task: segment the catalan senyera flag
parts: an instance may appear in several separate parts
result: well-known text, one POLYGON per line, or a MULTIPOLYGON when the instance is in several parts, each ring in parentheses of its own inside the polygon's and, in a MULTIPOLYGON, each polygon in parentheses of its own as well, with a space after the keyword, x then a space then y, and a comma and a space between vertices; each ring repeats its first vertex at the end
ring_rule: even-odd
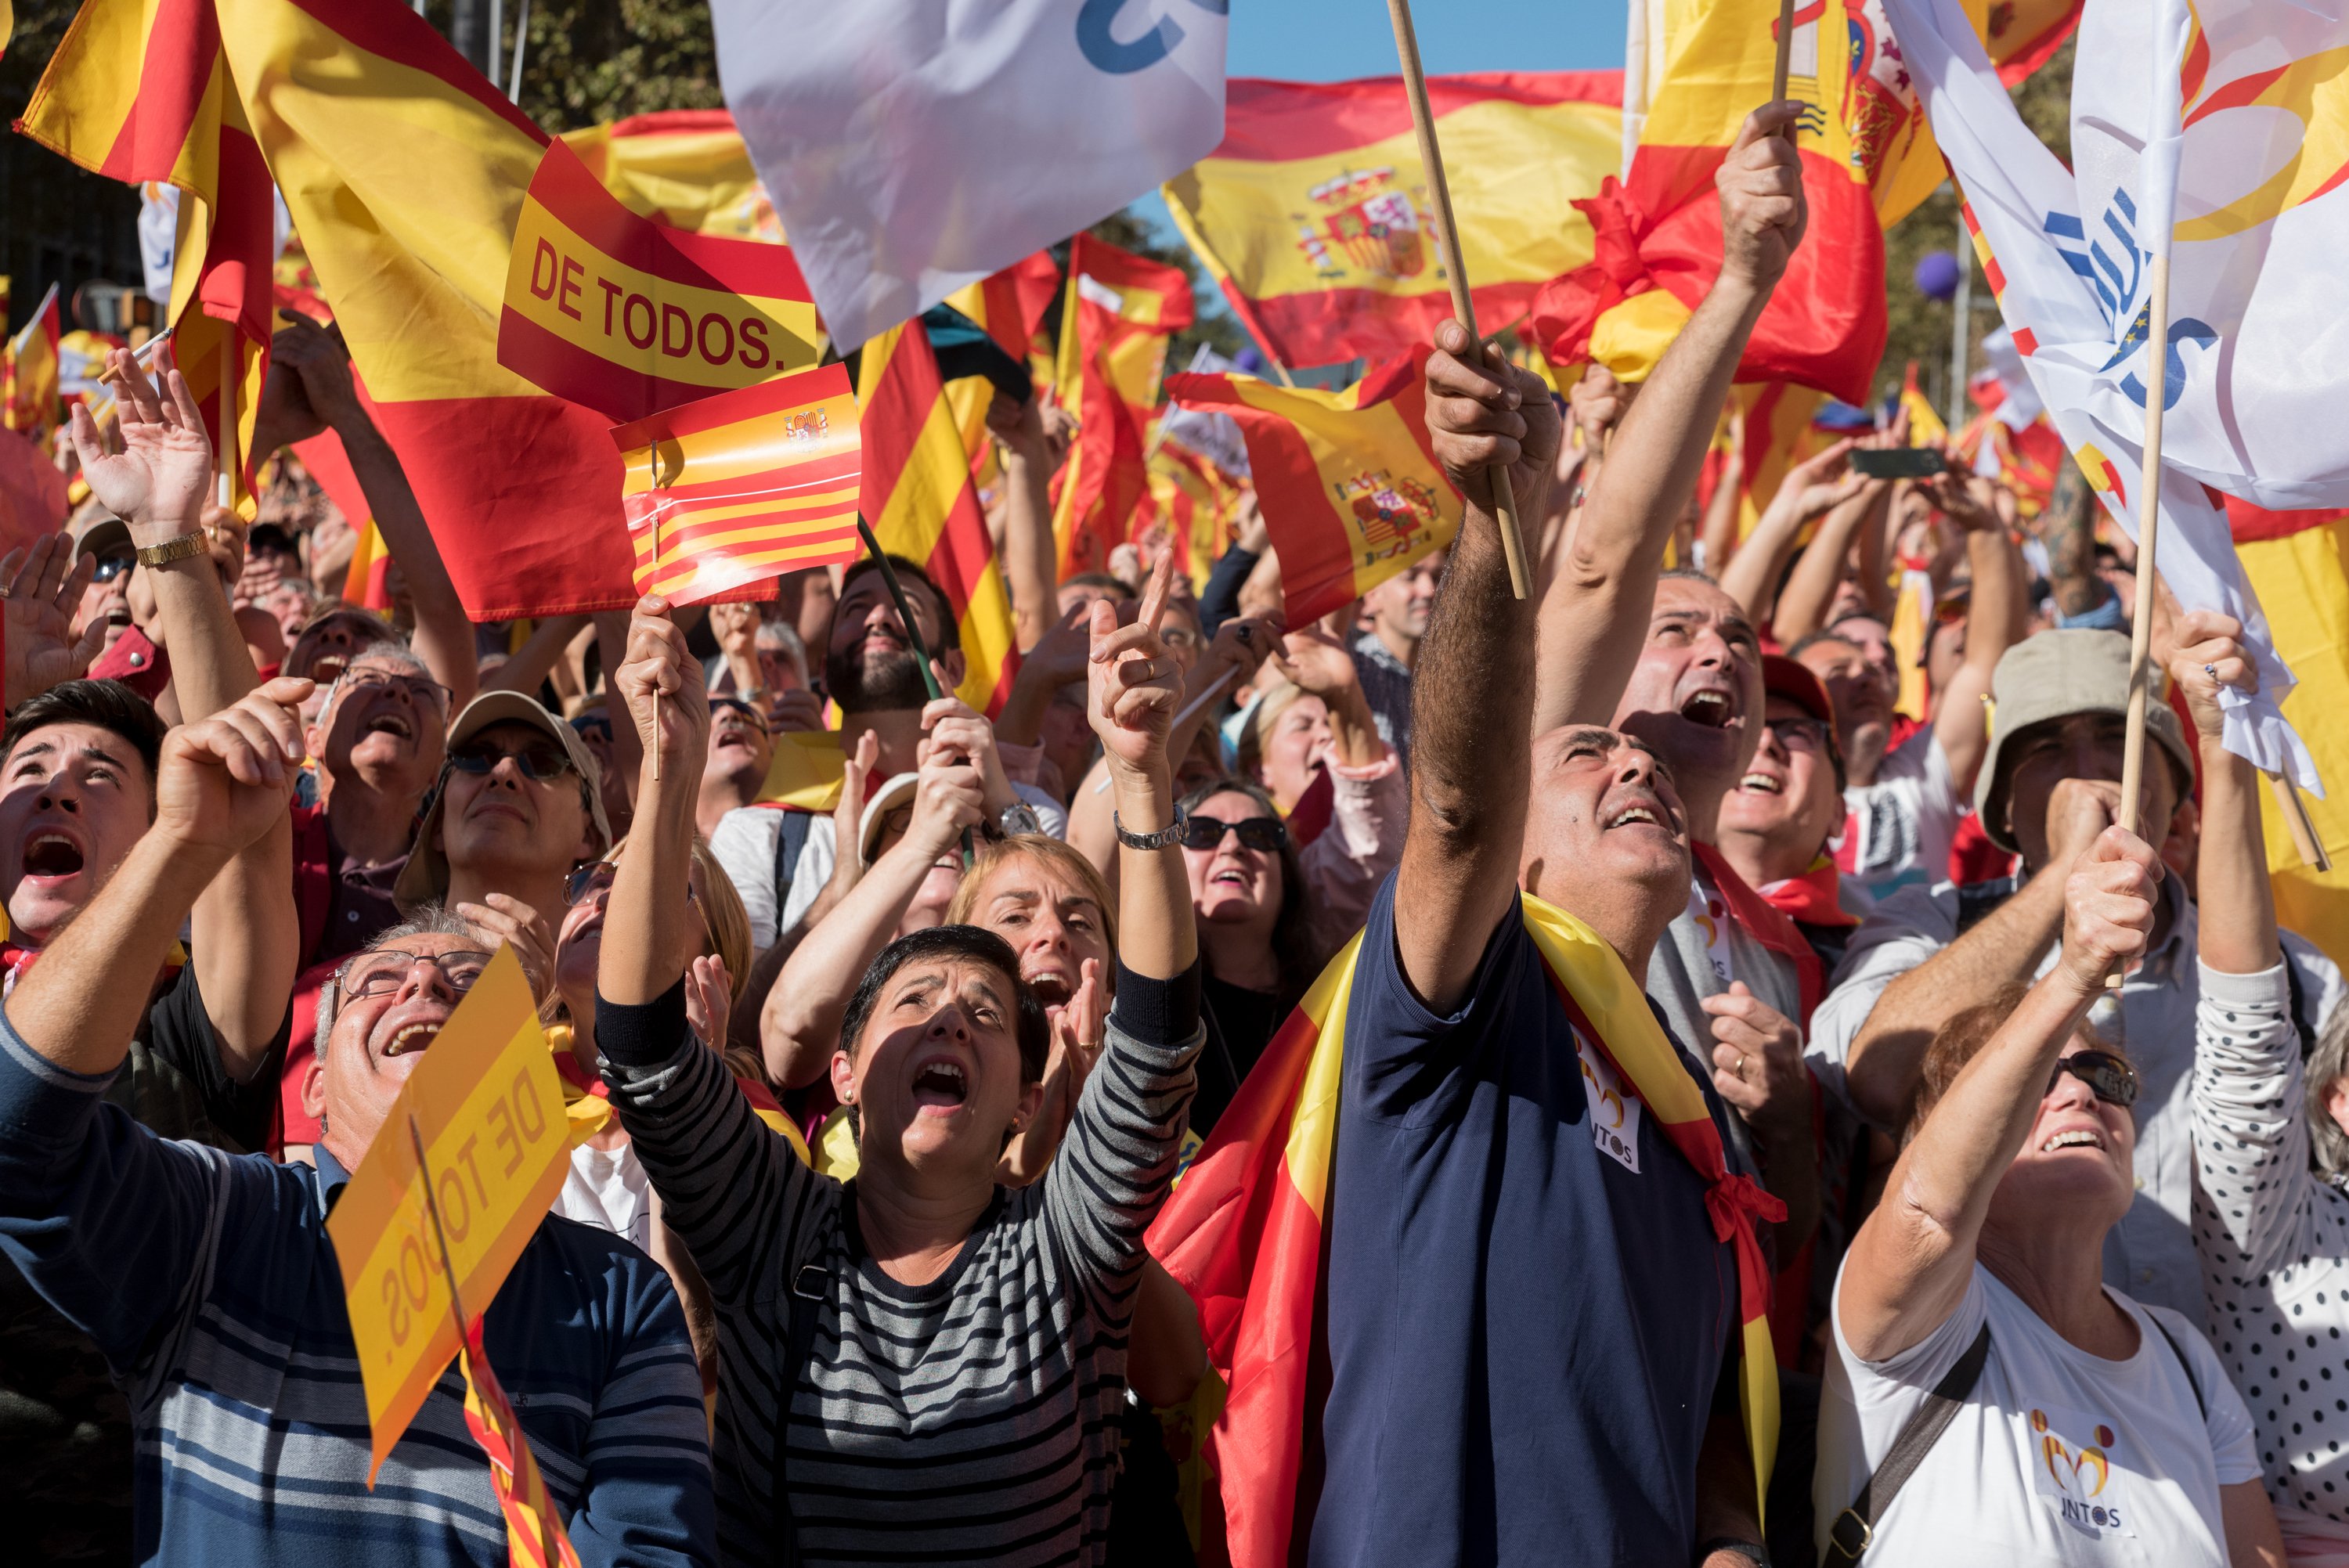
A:
POLYGON ((1247 377, 1184 373, 1169 378, 1169 395, 1182 407, 1215 409, 1237 419, 1246 438, 1253 478, 1279 557, 1288 623, 1300 626, 1348 603, 1457 534, 1464 504, 1434 458, 1425 419, 1424 369, 1429 349, 1423 346, 1372 368, 1361 382, 1341 391, 1284 388, 1247 377))
MULTIPOLYGON (((1028 364, 1038 380, 1050 380, 1052 366, 1050 346, 1040 335, 1041 325, 1060 294, 1061 273, 1049 251, 1036 253, 1011 266, 950 294, 945 302, 978 325, 1016 361, 1028 364)), ((965 448, 970 454, 974 480, 983 487, 992 482, 998 470, 994 446, 985 421, 995 390, 984 378, 967 377, 948 384, 947 394, 965 448)))
POLYGON ((845 366, 835 364, 666 409, 610 432, 627 460, 624 501, 635 555, 635 583, 639 591, 690 604, 782 573, 851 562, 861 548, 856 524, 862 468, 858 410, 845 366))
MULTIPOLYGON (((1721 266, 1723 238, 1715 177, 1749 112, 1772 96, 1776 6, 1764 0, 1702 0, 1690 5, 1671 39, 1669 57, 1625 176, 1578 205, 1596 231, 1595 259, 1544 287, 1532 306, 1533 335, 1555 365, 1593 358, 1627 381, 1643 380, 1711 285, 1721 266)), ((1867 401, 1887 335, 1882 233, 1863 173, 1854 162, 1848 36, 1843 5, 1813 0, 1795 10, 1787 96, 1806 105, 1797 133, 1808 209, 1806 232, 1748 341, 1737 380, 1796 382, 1858 405, 1867 401)))
MULTIPOLYGON (((2349 779, 2349 730, 2337 717, 2349 709, 2349 513, 2337 511, 2268 511, 2231 500, 2227 506, 2237 554, 2264 611, 2278 652, 2300 682, 2282 705, 2283 715, 2307 740, 2318 771, 2329 783, 2349 779)), ((2334 862, 2331 872, 2320 872, 2301 861, 2279 806, 2271 795, 2263 802, 2265 852, 2280 924, 2307 935, 2338 963, 2349 957, 2349 797, 2335 788, 2323 798, 2303 797, 2318 838, 2334 862)))
POLYGON ((818 363, 823 338, 812 303, 787 246, 695 234, 636 215, 595 179, 574 151, 557 140, 546 147, 516 222, 498 333, 498 362, 546 390, 625 423, 718 392, 753 385, 818 363))
POLYGON ((490 1460, 493 1490, 507 1524, 510 1568, 579 1568, 580 1560, 567 1535, 558 1509, 549 1494, 523 1428, 489 1361, 483 1341, 481 1321, 478 1315, 467 1326, 460 1357, 467 1387, 465 1412, 468 1428, 490 1460))
POLYGON ((563 138, 601 183, 630 210, 695 234, 781 242, 783 231, 729 109, 654 111, 564 133, 563 138))
POLYGON ((1054 522, 1061 577, 1105 569, 1110 552, 1128 540, 1128 527, 1145 488, 1145 447, 1158 398, 1169 335, 1194 323, 1194 299, 1188 281, 1180 270, 1147 260, 1081 232, 1072 242, 1055 379, 1058 397, 1078 419, 1079 430, 1057 482, 1054 522))
POLYGON ((219 9, 212 0, 91 0, 77 15, 30 98, 19 127, 27 136, 83 168, 127 184, 155 181, 179 189, 170 315, 176 330, 171 351, 203 415, 215 452, 235 453, 230 467, 234 502, 249 520, 254 513, 250 443, 273 331, 271 271, 275 258, 274 202, 269 173, 231 78, 219 9), (222 428, 224 402, 237 428, 222 428))
POLYGON ((547 394, 496 362, 497 331, 517 224, 548 138, 401 0, 212 0, 236 92, 346 342, 375 421, 398 452, 469 615, 483 622, 624 607, 633 602, 629 552, 619 504, 621 468, 605 418, 547 394))
POLYGON ((0 420, 7 428, 27 434, 45 443, 58 425, 60 414, 58 344, 62 335, 56 284, 52 284, 34 316, 18 334, 5 344, 5 363, 0 363, 0 420))
MULTIPOLYGON (((1316 1501, 1305 1465, 1321 1415, 1312 1385, 1332 1153, 1338 1129, 1346 1020, 1361 939, 1359 934, 1331 962, 1278 1033, 1148 1232, 1147 1248, 1195 1299, 1212 1367, 1229 1387, 1226 1404, 1210 1434, 1233 1568, 1277 1568, 1299 1560, 1316 1501)), ((1761 1496, 1765 1494, 1779 1428, 1776 1367, 1768 1326, 1769 1276, 1756 1223, 1784 1217, 1785 1208, 1748 1177, 1730 1172, 1701 1090, 1651 1014, 1640 987, 1604 940, 1567 912, 1521 894, 1522 914, 1571 1022, 1644 1100, 1661 1132, 1711 1185, 1702 1222, 1734 1248, 1740 1285, 1740 1399, 1761 1496)))
MULTIPOLYGON (((1401 77, 1323 84, 1239 79, 1226 82, 1225 139, 1215 151, 1163 188, 1174 222, 1255 336, 1279 364, 1312 366, 1405 354, 1452 315, 1448 283, 1436 249, 1434 215, 1401 77)), ((1480 326, 1490 332, 1524 316, 1540 286, 1593 259, 1592 229, 1570 204, 1598 193, 1602 180, 1620 168, 1621 72, 1488 73, 1431 77, 1426 84, 1444 155, 1458 237, 1480 326)))
POLYGON ((1739 490, 1737 537, 1742 540, 1752 531, 1792 467, 1812 455, 1821 444, 1812 420, 1826 398, 1816 391, 1783 382, 1764 384, 1738 384, 1732 387, 1729 407, 1742 422, 1741 464, 1736 476, 1739 490))
POLYGON ((1008 697, 1019 659, 1009 594, 970 475, 968 456, 956 429, 935 355, 917 320, 890 328, 863 346, 856 383, 864 447, 860 509, 884 551, 923 564, 955 614, 967 669, 957 694, 974 708, 992 716, 1008 697))
POLYGON ((327 1224, 342 1276, 372 1435, 370 1482, 461 1345, 449 1280, 469 1320, 486 1309, 544 1217, 568 1171, 567 1120, 560 1085, 528 982, 512 948, 501 946, 402 1087, 369 1153, 344 1191, 327 1224), (428 1173, 438 1203, 464 1202, 464 1222, 447 1228, 446 1272, 440 1237, 425 1194, 428 1173), (503 1158, 466 1162, 461 1152, 470 1144, 504 1149, 503 1158), (426 1151, 419 1167, 416 1139, 426 1151))

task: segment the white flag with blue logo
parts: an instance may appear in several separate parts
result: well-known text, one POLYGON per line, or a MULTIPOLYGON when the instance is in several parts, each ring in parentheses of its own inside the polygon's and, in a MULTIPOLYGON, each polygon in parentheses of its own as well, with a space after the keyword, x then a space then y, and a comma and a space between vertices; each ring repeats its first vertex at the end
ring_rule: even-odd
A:
POLYGON ((944 300, 948 294, 1109 215, 1207 155, 1222 139, 1227 0, 713 0, 712 10, 723 94, 777 211, 833 341, 845 350, 944 300))
POLYGON ((2292 684, 2236 559, 2219 490, 2277 510, 2349 505, 2349 319, 2335 280, 2349 253, 2349 0, 2086 1, 2080 27, 2074 94, 2070 170, 2024 127, 1958 0, 1883 0, 1900 49, 1964 198, 1986 273, 2034 387, 2111 514, 2133 534, 2142 459, 2151 258, 2167 243, 2171 263, 2162 451, 2160 574, 2186 607, 2219 609, 2243 619, 2263 687, 2255 698, 2227 697, 2229 749, 2320 789, 2308 753, 2278 708, 2292 684))

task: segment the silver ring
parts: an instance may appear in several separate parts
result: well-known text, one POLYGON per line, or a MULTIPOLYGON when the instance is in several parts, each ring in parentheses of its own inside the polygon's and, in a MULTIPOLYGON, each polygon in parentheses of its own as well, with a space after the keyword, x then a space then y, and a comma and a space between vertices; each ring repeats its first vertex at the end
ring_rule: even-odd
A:
POLYGON ((2215 683, 2219 678, 2214 664, 2206 663, 2204 668, 2206 673, 2215 683))

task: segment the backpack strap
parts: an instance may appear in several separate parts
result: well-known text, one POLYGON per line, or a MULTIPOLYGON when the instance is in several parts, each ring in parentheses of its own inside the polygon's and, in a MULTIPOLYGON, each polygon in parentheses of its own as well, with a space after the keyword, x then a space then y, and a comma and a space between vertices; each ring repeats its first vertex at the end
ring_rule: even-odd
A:
POLYGON ((790 1326, 787 1356, 780 1370, 774 1426, 772 1429, 770 1485, 775 1564, 780 1568, 796 1568, 803 1560, 792 1510, 786 1480, 787 1436, 796 1388, 806 1373, 829 1277, 823 1264, 809 1261, 794 1271, 790 1294, 790 1326))
POLYGON ((777 935, 781 938, 782 915, 788 903, 797 863, 808 840, 812 817, 804 811, 786 809, 781 811, 782 820, 778 833, 773 869, 777 935))
POLYGON ((1972 1343, 1928 1396, 1894 1440, 1883 1460, 1830 1528, 1822 1568, 1843 1568, 1858 1563, 1873 1542, 1874 1524, 1929 1453, 1968 1398, 1981 1376, 1992 1342, 1987 1320, 1972 1343))
POLYGON ((2154 1325, 2178 1358, 2195 1397, 2199 1411, 2207 1425, 2209 1414, 2207 1401, 2189 1359, 2178 1339, 2157 1314, 2148 1309, 2144 1314, 2154 1325))

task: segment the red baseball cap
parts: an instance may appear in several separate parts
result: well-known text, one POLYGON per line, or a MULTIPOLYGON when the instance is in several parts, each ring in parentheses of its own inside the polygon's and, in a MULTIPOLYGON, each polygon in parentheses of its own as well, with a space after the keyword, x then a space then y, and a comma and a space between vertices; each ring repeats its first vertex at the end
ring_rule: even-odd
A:
POLYGON ((1824 725, 1827 746, 1840 788, 1845 779, 1845 766, 1842 758, 1832 702, 1823 684, 1807 667, 1790 656, 1765 653, 1761 659, 1765 694, 1785 696, 1824 725))

